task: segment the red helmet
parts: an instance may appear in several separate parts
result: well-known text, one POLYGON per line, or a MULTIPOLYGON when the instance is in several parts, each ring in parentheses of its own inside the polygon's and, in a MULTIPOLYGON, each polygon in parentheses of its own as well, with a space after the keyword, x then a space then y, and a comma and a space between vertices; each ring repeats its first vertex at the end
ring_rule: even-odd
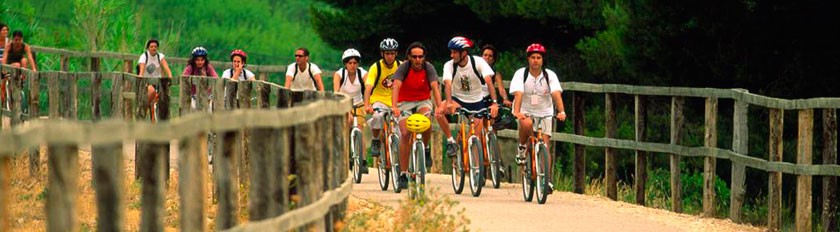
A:
POLYGON ((540 53, 544 55, 546 54, 546 50, 544 46, 540 44, 536 43, 532 43, 534 44, 529 45, 526 50, 526 54, 530 54, 536 52, 536 53, 540 53))
POLYGON ((244 63, 247 59, 247 54, 243 51, 239 49, 235 49, 237 50, 233 50, 230 55, 231 59, 232 60, 234 56, 238 56, 242 57, 244 63))

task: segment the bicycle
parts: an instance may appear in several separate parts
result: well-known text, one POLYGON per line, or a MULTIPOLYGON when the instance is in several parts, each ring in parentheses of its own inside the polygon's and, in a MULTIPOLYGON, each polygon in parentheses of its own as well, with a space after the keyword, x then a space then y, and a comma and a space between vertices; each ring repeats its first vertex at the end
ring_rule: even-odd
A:
POLYGON ((425 115, 419 114, 411 114, 411 116, 406 119, 406 126, 411 134, 409 138, 411 144, 411 149, 408 168, 407 170, 409 175, 408 182, 409 180, 409 199, 418 199, 425 191, 425 175, 426 171, 425 162, 425 146, 422 139, 422 133, 430 128, 430 120, 425 115))
POLYGON ((550 178, 547 174, 550 167, 547 147, 540 136, 543 132, 542 124, 543 120, 551 120, 552 116, 538 117, 530 115, 525 116, 532 118, 534 124, 537 128, 528 139, 528 156, 525 160, 525 164, 520 164, 522 172, 523 183, 522 187, 524 200, 528 203, 532 201, 535 188, 536 188, 538 204, 544 204, 547 199, 550 178))
POLYGON ((497 189, 500 188, 501 179, 502 179, 500 171, 502 169, 501 150, 497 136, 494 130, 492 118, 489 114, 485 114, 484 129, 482 132, 485 138, 484 147, 484 169, 483 174, 486 175, 486 169, 490 168, 490 174, 493 188, 497 189))
POLYGON ((400 173, 398 163, 399 165, 399 129, 396 121, 391 114, 391 110, 387 108, 374 108, 374 112, 381 112, 385 113, 384 118, 383 128, 380 136, 386 136, 383 147, 385 151, 385 154, 380 155, 378 161, 378 173, 380 188, 384 191, 388 190, 389 180, 390 179, 395 193, 400 193, 401 189, 398 183, 400 173))
POLYGON ((358 124, 356 110, 364 105, 358 105, 353 107, 353 110, 351 110, 352 120, 352 127, 350 131, 350 140, 351 162, 351 166, 353 171, 353 175, 355 183, 360 183, 362 178, 362 172, 361 167, 364 162, 364 154, 362 148, 362 132, 358 124))
MULTIPOLYGON (((453 174, 451 177, 453 188, 456 194, 460 194, 463 190, 465 172, 469 171, 470 181, 470 188, 472 196, 476 197, 480 196, 484 181, 484 161, 485 153, 484 155, 485 144, 482 143, 475 131, 475 119, 480 118, 488 118, 489 114, 486 109, 475 111, 468 110, 462 107, 456 113, 458 117, 460 129, 456 139, 459 143, 461 152, 454 158, 452 170, 453 174), (469 157, 464 160, 464 156, 469 157)), ((482 130, 477 133, 480 133, 487 133, 482 130)))

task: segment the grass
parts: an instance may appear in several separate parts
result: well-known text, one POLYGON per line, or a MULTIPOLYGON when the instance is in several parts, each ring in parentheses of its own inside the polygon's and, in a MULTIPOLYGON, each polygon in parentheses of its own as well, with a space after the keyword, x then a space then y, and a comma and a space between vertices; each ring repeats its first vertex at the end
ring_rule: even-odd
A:
POLYGON ((349 209, 351 213, 341 224, 341 231, 391 231, 395 232, 410 231, 469 231, 470 220, 465 216, 465 209, 457 210, 458 202, 438 193, 438 189, 428 189, 426 194, 415 200, 410 200, 406 198, 400 202, 399 208, 394 209, 369 201, 357 199, 351 199, 349 209))

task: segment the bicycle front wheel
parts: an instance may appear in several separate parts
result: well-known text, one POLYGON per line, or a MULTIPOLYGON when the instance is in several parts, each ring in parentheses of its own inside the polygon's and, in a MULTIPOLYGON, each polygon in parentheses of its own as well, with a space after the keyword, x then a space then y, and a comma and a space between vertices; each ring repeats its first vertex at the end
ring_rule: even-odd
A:
POLYGON ((413 171, 414 175, 413 182, 414 186, 411 186, 413 191, 409 191, 414 193, 413 196, 410 194, 410 199, 416 199, 421 197, 425 192, 425 175, 426 171, 425 166, 425 147, 423 141, 415 141, 413 148, 413 171))
POLYGON ((493 187, 493 188, 497 189, 500 187, 501 179, 501 175, 500 171, 502 167, 501 162, 501 154, 499 145, 497 139, 496 135, 492 133, 488 134, 487 144, 488 148, 487 150, 490 161, 490 171, 493 187))
POLYGON ((547 149, 545 145, 540 142, 537 147, 536 155, 535 159, 536 163, 536 182, 537 196, 538 204, 543 204, 546 202, 548 193, 548 182, 550 179, 548 175, 548 169, 550 166, 548 160, 547 149))
POLYGON ((351 139, 352 141, 351 146, 351 150, 352 166, 354 181, 356 183, 360 183, 362 179, 362 173, 361 169, 362 161, 362 136, 361 131, 357 129, 353 129, 351 132, 351 139))
POLYGON ((482 188, 483 178, 482 168, 483 166, 483 155, 480 141, 479 141, 478 137, 472 136, 469 141, 469 163, 470 189, 473 196, 476 197, 480 196, 482 188))
MULTIPOLYGON (((457 152, 455 156, 451 159, 452 165, 452 170, 451 181, 453 189, 455 194, 460 194, 463 190, 465 173, 463 165, 463 153, 461 148, 456 148, 457 152)), ((457 141, 461 142, 461 138, 459 134, 457 141)), ((446 145, 449 146, 449 144, 446 145)))
POLYGON ((389 145, 391 164, 391 175, 393 187, 393 191, 396 193, 400 193, 402 189, 399 184, 399 178, 401 174, 399 164, 400 164, 399 153, 399 137, 392 133, 389 137, 389 145))
POLYGON ((522 187, 523 197, 526 202, 531 202, 533 198, 534 188, 534 180, 532 177, 532 173, 533 171, 531 167, 532 160, 530 157, 525 159, 525 164, 519 167, 522 168, 521 174, 522 178, 522 187))

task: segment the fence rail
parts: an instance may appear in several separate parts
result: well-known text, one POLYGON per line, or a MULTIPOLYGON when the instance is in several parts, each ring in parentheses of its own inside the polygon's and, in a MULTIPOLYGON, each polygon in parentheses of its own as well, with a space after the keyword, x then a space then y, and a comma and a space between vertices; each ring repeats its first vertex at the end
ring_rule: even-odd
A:
POLYGON ((1 116, 10 118, 13 126, 0 132, 0 224, 0 228, 11 228, 8 217, 10 162, 15 157, 30 156, 30 175, 36 175, 41 154, 37 152, 22 153, 25 149, 46 145, 48 152, 49 188, 46 205, 48 231, 79 231, 76 209, 79 147, 91 146, 93 177, 97 202, 97 230, 122 231, 125 214, 121 211, 124 169, 122 155, 123 141, 135 141, 135 177, 142 182, 140 231, 163 231, 164 188, 169 178, 169 142, 178 141, 178 162, 180 206, 180 229, 186 231, 207 231, 205 207, 208 203, 205 190, 208 180, 207 154, 214 149, 213 175, 214 197, 217 201, 216 229, 239 231, 287 230, 301 227, 318 230, 332 230, 335 222, 343 217, 351 186, 346 167, 347 159, 344 116, 351 106, 351 99, 341 94, 290 91, 277 85, 261 81, 236 81, 205 77, 145 78, 128 73, 76 72, 35 72, 3 65, 0 72, 9 73, 9 109, 3 108, 1 116), (146 85, 158 86, 160 97, 156 109, 150 104, 146 91, 146 85), (239 208, 247 208, 250 223, 239 224, 239 208), (290 210, 290 195, 294 191, 300 198, 295 210, 290 210), (294 188, 287 178, 291 173, 298 177, 298 182, 294 188), (248 207, 238 205, 240 196, 248 198, 248 207), (247 186, 247 191, 241 193, 239 186, 247 186), (49 103, 42 112, 42 100, 49 103), (41 86, 46 86, 46 92, 41 92, 41 86))

